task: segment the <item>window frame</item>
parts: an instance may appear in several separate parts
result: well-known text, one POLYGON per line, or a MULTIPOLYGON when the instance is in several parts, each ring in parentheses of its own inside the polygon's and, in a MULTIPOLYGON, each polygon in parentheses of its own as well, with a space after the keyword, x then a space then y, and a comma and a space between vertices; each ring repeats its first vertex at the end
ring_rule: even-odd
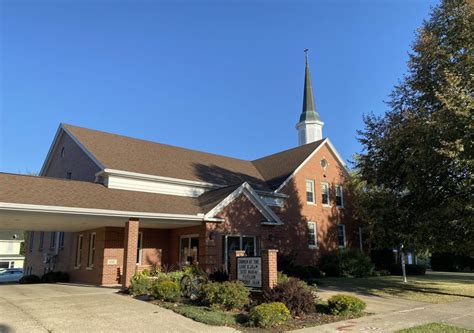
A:
POLYGON ((49 247, 50 249, 54 249, 56 245, 56 232, 51 232, 50 239, 50 243, 49 247))
POLYGON ((60 249, 64 249, 65 236, 65 232, 60 232, 59 235, 59 247, 60 249))
POLYGON ((140 265, 142 264, 143 252, 143 232, 139 232, 138 234, 137 247, 137 252, 136 265, 140 265))
POLYGON ((81 267, 82 263, 83 242, 83 234, 79 234, 77 238, 76 250, 75 265, 75 269, 77 269, 81 267))
POLYGON ((341 248, 345 248, 347 246, 346 235, 346 226, 343 224, 339 224, 338 227, 338 247, 341 248), (339 240, 340 235, 339 233, 340 227, 342 227, 343 233, 343 241, 344 245, 341 245, 340 242, 340 238, 339 240))
POLYGON ((335 203, 337 208, 344 208, 344 197, 343 186, 340 184, 339 184, 335 186, 335 203), (338 189, 340 189, 340 193, 341 203, 342 204, 338 205, 337 200, 338 196, 337 193, 338 189))
POLYGON ((308 230, 308 248, 313 249, 317 249, 318 247, 317 227, 317 223, 313 221, 309 221, 307 222, 308 230), (310 235, 312 234, 314 237, 314 244, 310 244, 310 235), (310 225, 314 226, 313 227, 313 232, 311 233, 311 230, 310 225))
POLYGON ((96 232, 91 232, 89 238, 89 248, 87 264, 87 269, 92 269, 94 268, 94 264, 96 245, 95 247, 96 239, 96 232))
POLYGON ((44 246, 44 231, 41 231, 40 234, 39 245, 38 250, 41 251, 43 250, 44 246))
POLYGON ((181 250, 181 245, 182 239, 187 239, 188 241, 188 248, 191 249, 191 239, 193 238, 197 238, 199 243, 199 245, 197 249, 198 253, 197 252, 198 260, 199 261, 199 254, 200 239, 199 234, 184 234, 186 235, 181 235, 179 239, 178 249, 179 259, 179 263, 182 264, 183 264, 183 260, 181 250))
POLYGON ((28 246, 28 252, 31 253, 32 253, 34 245, 34 231, 30 231, 28 234, 29 239, 27 240, 29 241, 28 246))
POLYGON ((223 251, 222 255, 224 256, 223 260, 224 268, 227 272, 228 271, 229 263, 228 256, 229 258, 228 247, 228 238, 231 237, 239 237, 239 249, 243 249, 243 239, 246 238, 253 238, 254 242, 254 252, 252 256, 250 257, 257 257, 261 256, 261 237, 257 235, 239 234, 225 234, 221 236, 223 241, 222 245, 223 247, 223 251))
POLYGON ((330 190, 329 183, 325 182, 321 182, 321 203, 323 207, 330 207, 330 190), (324 186, 327 190, 326 192, 327 198, 327 203, 324 203, 324 197, 325 191, 323 190, 324 186))
POLYGON ((310 179, 306 179, 305 182, 305 188, 306 202, 309 204, 316 204, 315 189, 315 181, 310 179), (311 193, 312 199, 312 201, 308 201, 308 193, 311 193), (308 192, 307 184, 311 184, 311 192, 308 192))

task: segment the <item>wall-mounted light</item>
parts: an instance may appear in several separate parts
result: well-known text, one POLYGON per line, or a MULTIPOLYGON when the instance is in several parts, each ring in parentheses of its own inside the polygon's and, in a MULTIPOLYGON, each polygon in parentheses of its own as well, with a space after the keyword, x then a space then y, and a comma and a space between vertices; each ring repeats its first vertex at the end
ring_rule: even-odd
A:
POLYGON ((275 242, 276 238, 274 234, 270 234, 268 237, 268 240, 273 242, 274 240, 275 242))
POLYGON ((209 234, 209 238, 210 240, 214 240, 217 234, 215 231, 211 231, 209 234))

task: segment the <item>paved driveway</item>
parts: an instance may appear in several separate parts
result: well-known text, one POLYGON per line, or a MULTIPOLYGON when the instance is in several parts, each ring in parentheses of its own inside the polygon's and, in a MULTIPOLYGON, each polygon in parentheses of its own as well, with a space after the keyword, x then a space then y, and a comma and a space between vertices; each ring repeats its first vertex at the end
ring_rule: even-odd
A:
POLYGON ((40 284, 28 285, 6 284, 0 286, 0 333, 25 332, 31 333, 36 332, 237 332, 231 328, 219 327, 213 327, 198 323, 160 307, 117 294, 118 289, 68 284, 40 284))

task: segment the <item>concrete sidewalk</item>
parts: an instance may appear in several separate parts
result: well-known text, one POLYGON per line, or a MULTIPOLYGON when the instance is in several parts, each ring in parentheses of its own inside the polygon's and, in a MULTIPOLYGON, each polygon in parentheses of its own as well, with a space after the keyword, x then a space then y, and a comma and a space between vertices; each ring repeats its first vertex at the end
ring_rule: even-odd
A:
POLYGON ((206 332, 237 332, 236 330, 226 327, 214 327, 199 323, 171 311, 152 304, 136 300, 130 297, 117 294, 117 289, 81 285, 59 284, 40 284, 26 285, 11 284, 7 285, 0 285, 0 333, 43 332, 165 332, 176 333, 187 332, 191 333, 206 332))
POLYGON ((420 306, 398 310, 394 312, 389 311, 356 319, 349 320, 308 328, 292 331, 301 333, 318 332, 365 332, 369 331, 388 332, 393 332, 402 329, 433 322, 445 323, 469 329, 474 329, 474 299, 467 299, 462 301, 449 303, 437 304, 424 303, 420 306))

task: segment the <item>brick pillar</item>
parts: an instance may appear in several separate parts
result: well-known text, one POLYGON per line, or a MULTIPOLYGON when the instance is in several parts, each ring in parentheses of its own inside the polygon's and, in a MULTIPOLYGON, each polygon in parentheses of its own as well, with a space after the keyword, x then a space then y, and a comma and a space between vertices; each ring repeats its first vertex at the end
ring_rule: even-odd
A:
POLYGON ((230 272, 229 276, 230 280, 237 280, 237 257, 241 257, 245 256, 245 251, 238 250, 240 251, 234 251, 231 253, 230 260, 230 272))
POLYGON ((267 250, 262 250, 262 287, 264 290, 268 290, 272 289, 276 286, 277 282, 277 256, 278 250, 271 249, 267 250))
POLYGON ((124 246, 123 267, 122 284, 123 288, 127 288, 130 284, 130 280, 136 270, 136 259, 138 242, 139 220, 130 218, 128 222, 126 222, 124 234, 124 246))

